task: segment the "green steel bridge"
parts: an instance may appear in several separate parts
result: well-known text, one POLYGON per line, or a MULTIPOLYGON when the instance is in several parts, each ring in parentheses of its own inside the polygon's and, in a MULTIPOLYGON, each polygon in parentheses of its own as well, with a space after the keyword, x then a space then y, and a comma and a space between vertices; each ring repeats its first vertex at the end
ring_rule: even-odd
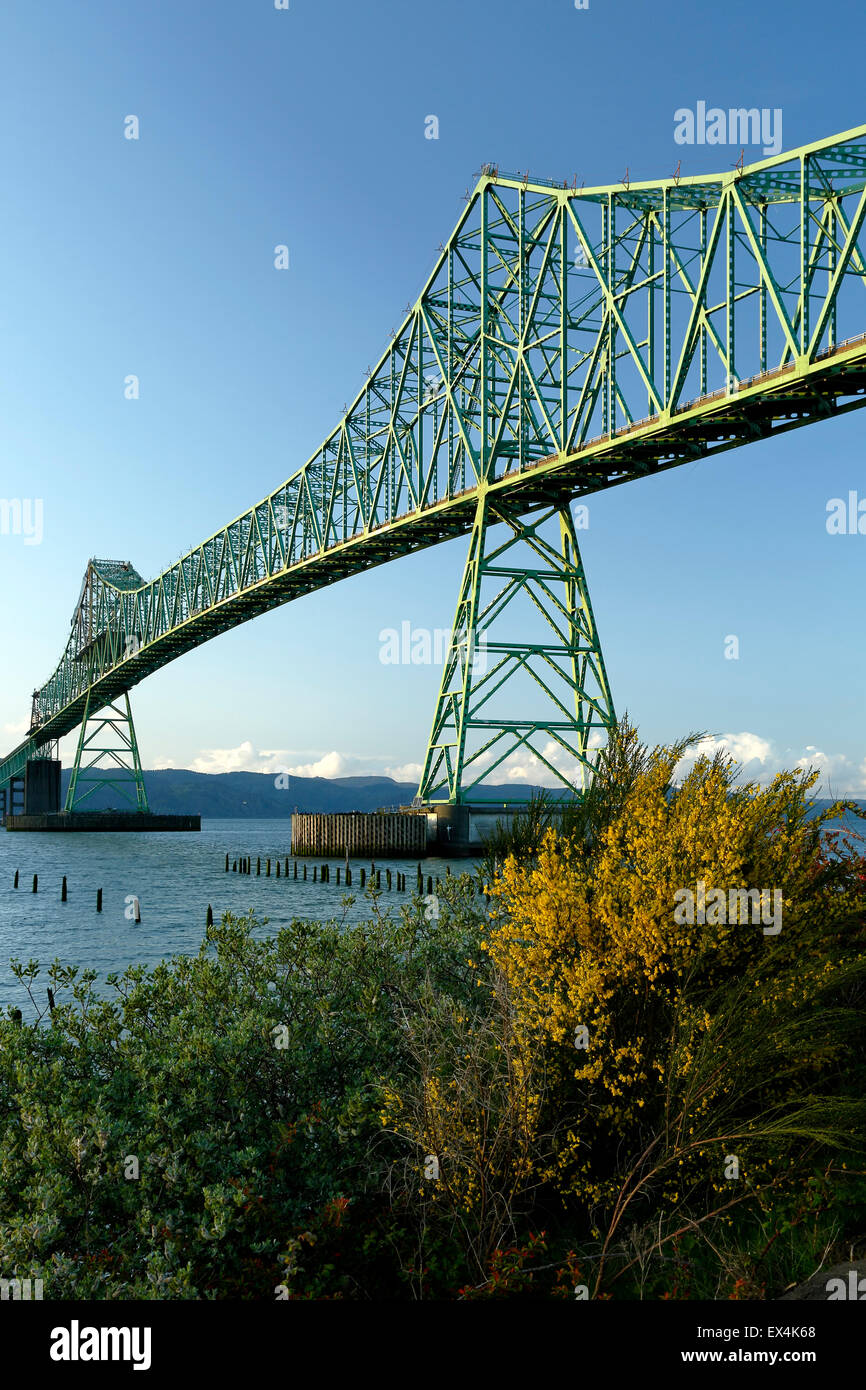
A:
POLYGON ((419 790, 422 801, 468 802, 486 777, 516 752, 532 753, 568 786, 582 784, 615 713, 578 545, 573 503, 593 493, 866 405, 866 125, 772 158, 712 175, 579 188, 485 167, 431 275, 349 409, 313 456, 272 493, 149 582, 127 562, 90 560, 64 652, 54 673, 34 692, 29 736, 0 762, 0 813, 33 760, 50 757, 60 736, 81 729, 66 808, 73 809, 115 770, 128 768, 132 801, 147 808, 128 694, 141 680, 189 650, 258 614, 378 564, 468 534, 469 549, 419 790), (521 605, 535 614, 541 631, 529 631, 521 605))

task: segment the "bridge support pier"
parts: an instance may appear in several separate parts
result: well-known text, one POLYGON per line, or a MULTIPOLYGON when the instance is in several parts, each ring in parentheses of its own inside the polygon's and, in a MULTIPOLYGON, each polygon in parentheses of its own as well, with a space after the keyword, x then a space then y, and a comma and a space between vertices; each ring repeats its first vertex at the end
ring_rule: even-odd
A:
POLYGON ((25 771, 24 802, 23 811, 25 815, 33 815, 57 813, 60 808, 60 788, 61 764, 58 759, 43 757, 28 759, 25 771))
POLYGON ((484 488, 480 495, 419 791, 421 801, 458 804, 476 801, 479 783, 517 753, 529 779, 545 770, 570 792, 584 790, 592 773, 594 753, 617 722, 570 508, 558 505, 524 520, 513 506, 484 488), (492 544, 488 529, 502 522, 507 529, 503 539, 492 544), (543 535, 544 527, 558 520, 558 546, 543 535), (538 688, 546 698, 547 716, 538 716, 538 688))
POLYGON ((10 778, 8 782, 0 788, 0 822, 5 823, 7 816, 23 813, 25 806, 25 775, 18 775, 10 778))
POLYGON ((78 810, 84 801, 101 787, 116 792, 139 812, 147 813, 149 809, 128 692, 116 701, 92 710, 88 694, 64 809, 67 813, 78 810))

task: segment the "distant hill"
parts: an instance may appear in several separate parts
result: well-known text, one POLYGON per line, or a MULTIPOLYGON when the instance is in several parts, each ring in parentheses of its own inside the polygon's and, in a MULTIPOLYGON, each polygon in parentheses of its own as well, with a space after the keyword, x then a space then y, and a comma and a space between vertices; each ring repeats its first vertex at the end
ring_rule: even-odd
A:
MULTIPOLYGON (((276 775, 245 772, 209 774, 177 769, 163 769, 144 773, 150 809, 158 813, 199 814, 207 818, 278 818, 290 816, 294 810, 330 812, 369 811, 394 808, 411 803, 417 791, 417 783, 398 782, 385 776, 357 776, 332 779, 289 777, 289 788, 279 789, 275 786, 276 775)), ((497 801, 529 798, 534 788, 508 786, 485 788, 478 799, 497 801)), ((108 789, 101 789, 88 798, 86 806, 94 810, 126 806, 119 794, 112 795, 108 789)), ((62 771, 62 794, 65 798, 70 775, 69 768, 62 771)))
MULTIPOLYGON (((288 788, 278 789, 275 785, 276 775, 245 772, 206 774, 177 768, 144 772, 150 810, 161 813, 200 814, 206 818, 287 818, 295 811, 343 812, 394 809, 411 803, 417 791, 417 783, 399 782, 385 776, 354 776, 333 779, 290 777, 288 788)), ((508 784, 480 789, 473 799, 493 802, 528 800, 538 787, 508 784)), ((120 795, 101 790, 89 797, 86 806, 91 809, 122 808, 126 806, 120 795)), ((62 769, 62 798, 66 793, 71 770, 62 769)), ((830 803, 822 799, 817 804, 822 807, 830 803)))

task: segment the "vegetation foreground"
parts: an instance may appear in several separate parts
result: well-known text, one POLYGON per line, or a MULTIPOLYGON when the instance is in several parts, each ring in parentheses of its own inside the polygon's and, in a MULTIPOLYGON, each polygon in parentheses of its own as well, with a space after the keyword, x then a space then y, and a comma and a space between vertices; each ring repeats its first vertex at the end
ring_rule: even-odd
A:
MULTIPOLYGON (((297 922, 266 940, 254 919, 228 916, 208 931, 198 955, 111 977, 109 999, 94 994, 94 973, 54 964, 45 973, 57 1005, 34 1023, 0 1019, 0 1273, 43 1281, 45 1299, 770 1298, 836 1260, 866 1254, 864 1035, 866 1028, 866 861, 850 838, 826 830, 846 804, 808 818, 814 774, 782 773, 767 790, 740 784, 731 761, 702 758, 674 792, 673 774, 690 742, 649 751, 625 721, 603 757, 591 793, 560 822, 539 803, 494 847, 483 894, 467 875, 447 880, 436 903, 418 899, 393 920, 371 893, 371 920, 361 926, 297 922), (780 915, 742 924, 726 909, 742 888, 764 889, 780 915)), ((34 962, 13 967, 37 1000, 47 982, 34 962)))

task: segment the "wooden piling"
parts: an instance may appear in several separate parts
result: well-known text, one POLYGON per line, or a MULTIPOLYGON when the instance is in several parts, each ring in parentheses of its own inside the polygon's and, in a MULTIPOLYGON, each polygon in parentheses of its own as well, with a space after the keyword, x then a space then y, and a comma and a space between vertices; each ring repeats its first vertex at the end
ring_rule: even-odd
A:
POLYGON ((206 921, 206 926, 211 928, 214 924, 214 919, 212 906, 209 904, 207 908, 206 921))
POLYGON ((61 902, 65 903, 68 899, 67 878, 64 874, 62 879, 61 896, 61 902))
POLYGON ((103 889, 100 887, 97 891, 96 904, 96 912, 101 913, 103 909, 103 889))
POLYGON ((366 872, 364 868, 360 868, 360 884, 361 888, 364 888, 366 883, 366 872))
POLYGON ((34 873, 33 878, 33 882, 32 891, 35 895, 38 891, 38 875, 34 873))
POLYGON ((19 886, 19 870, 16 869, 14 877, 14 887, 16 890, 19 886))
POLYGON ((276 861, 276 877, 281 877, 281 866, 280 861, 277 857, 276 861))
POLYGON ((293 876, 296 881, 298 877, 298 869, 297 860, 294 860, 294 872, 293 876))
POLYGON ((225 860, 225 872, 229 872, 229 855, 230 854, 226 853, 225 860))
POLYGON ((427 815, 408 812, 361 812, 341 813, 297 812, 292 815, 292 852, 301 856, 325 856, 332 859, 352 857, 362 858, 373 857, 378 853, 386 857, 410 857, 426 850, 427 836, 427 815))

